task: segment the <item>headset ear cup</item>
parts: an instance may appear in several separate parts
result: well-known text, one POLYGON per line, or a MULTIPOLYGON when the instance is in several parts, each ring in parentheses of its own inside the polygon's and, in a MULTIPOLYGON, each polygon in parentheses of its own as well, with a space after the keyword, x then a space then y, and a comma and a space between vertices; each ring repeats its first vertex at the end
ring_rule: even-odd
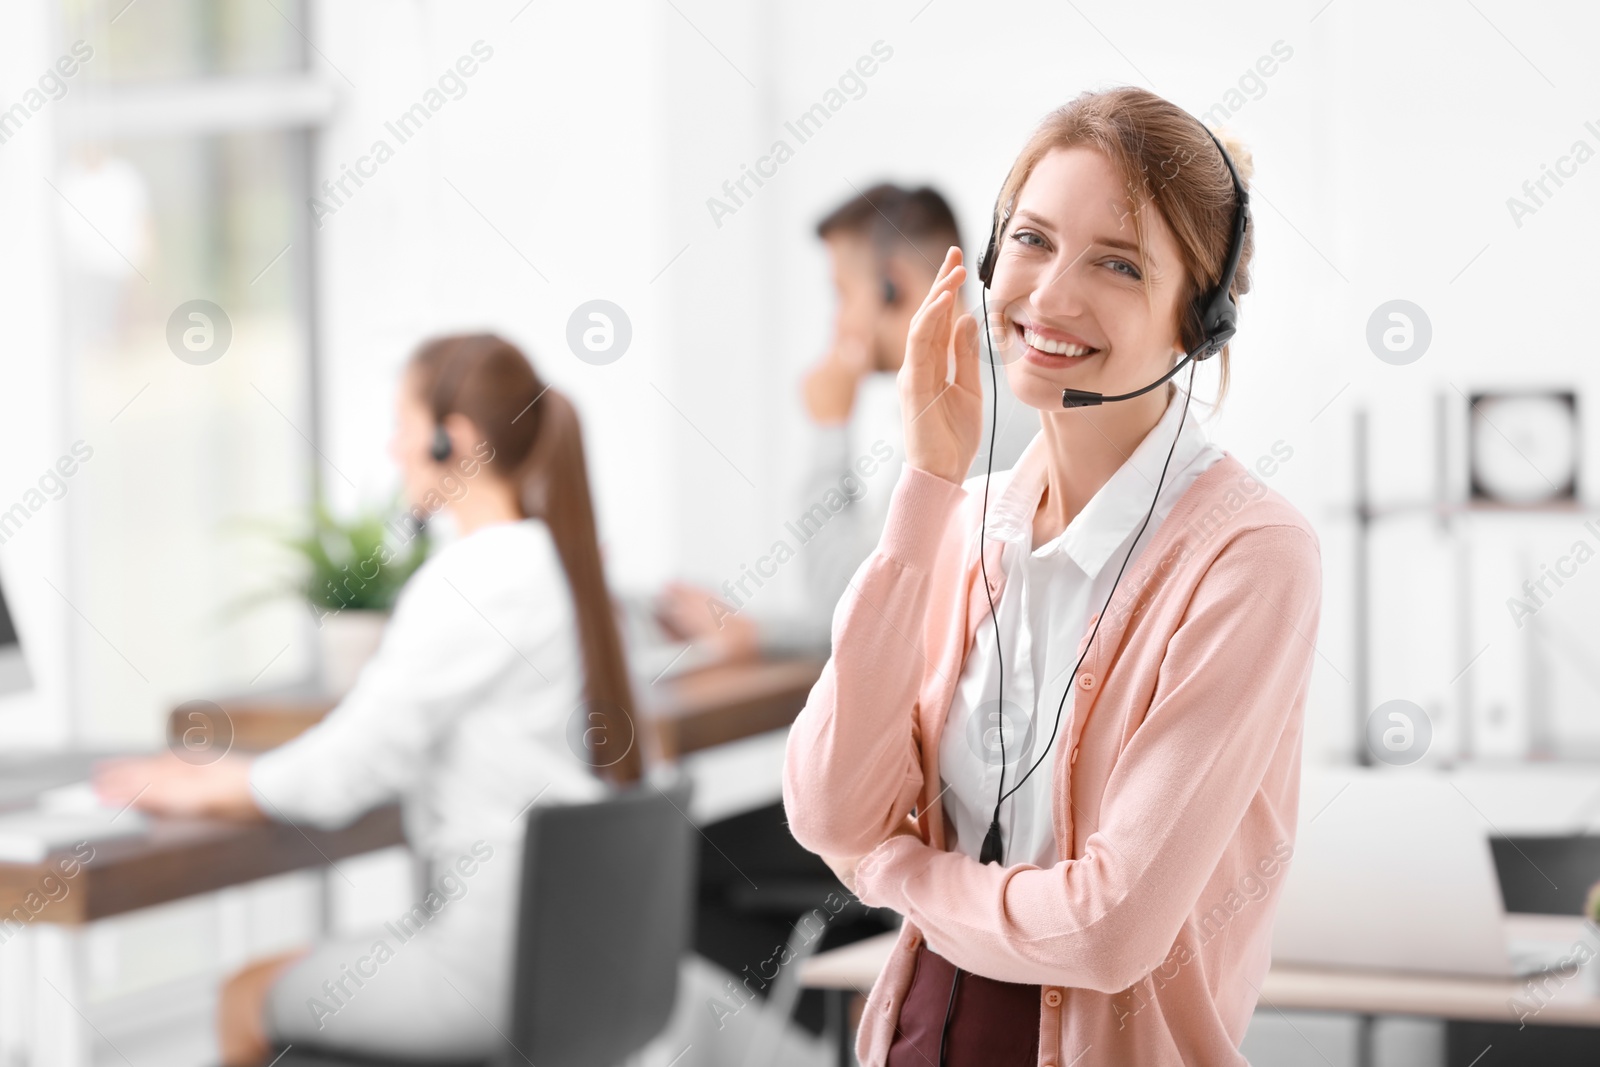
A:
POLYGON ((1000 232, 1009 218, 1009 209, 1002 215, 999 202, 997 201, 992 217, 990 234, 985 248, 979 259, 977 275, 984 289, 989 289, 991 286, 1000 232))
POLYGON ((430 446, 430 455, 435 462, 443 462, 448 459, 452 451, 452 444, 448 434, 442 425, 437 425, 435 429, 433 439, 430 446))
POLYGON ((1219 352, 1237 331, 1237 307, 1230 293, 1225 290, 1220 292, 1208 307, 1203 310, 1201 316, 1203 341, 1199 352, 1195 357, 1197 361, 1207 359, 1219 352))

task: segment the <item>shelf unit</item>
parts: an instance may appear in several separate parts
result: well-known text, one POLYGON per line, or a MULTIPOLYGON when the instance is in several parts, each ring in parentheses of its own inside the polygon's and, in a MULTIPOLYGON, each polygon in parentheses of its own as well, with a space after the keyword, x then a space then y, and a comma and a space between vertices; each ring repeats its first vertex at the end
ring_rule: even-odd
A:
MULTIPOLYGON (((1355 522, 1354 553, 1354 675, 1355 757, 1358 765, 1369 766, 1374 762, 1366 742, 1366 721, 1374 707, 1371 689, 1371 535, 1373 527, 1383 520, 1432 514, 1440 530, 1455 546, 1453 585, 1458 609, 1453 613, 1455 660, 1466 667, 1472 658, 1470 613, 1465 608, 1471 586, 1470 553, 1462 522, 1478 516, 1600 516, 1600 507, 1564 498, 1541 504, 1521 505, 1454 499, 1450 479, 1450 398, 1442 392, 1435 396, 1433 416, 1434 442, 1434 499, 1379 505, 1372 503, 1369 476, 1369 412, 1361 405, 1353 413, 1354 489, 1351 509, 1355 522)), ((1528 700, 1530 745, 1526 760, 1555 759, 1547 706, 1540 704, 1534 691, 1528 700)), ((1455 701, 1458 742, 1457 762, 1474 759, 1471 682, 1463 677, 1461 691, 1455 701)), ((1530 670, 1533 688, 1537 689, 1536 674, 1530 670)), ((1530 642, 1537 630, 1530 630, 1530 642)))

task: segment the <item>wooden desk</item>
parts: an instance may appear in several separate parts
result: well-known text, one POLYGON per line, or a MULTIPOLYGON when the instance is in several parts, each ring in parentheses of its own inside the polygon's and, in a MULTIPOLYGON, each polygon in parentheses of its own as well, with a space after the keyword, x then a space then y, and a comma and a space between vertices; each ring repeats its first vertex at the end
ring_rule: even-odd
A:
MULTIPOLYGON (((96 843, 94 858, 71 880, 68 895, 44 907, 32 921, 74 925, 292 871, 326 866, 346 857, 404 843, 397 807, 375 811, 341 831, 324 831, 281 824, 156 818, 148 835, 96 843)), ((686 674, 653 686, 646 719, 664 758, 670 758, 783 727, 796 717, 822 668, 821 660, 793 660, 719 666, 686 674)), ((327 698, 294 692, 219 704, 232 724, 234 748, 257 752, 282 743, 319 721, 335 703, 327 698)), ((0 765, 0 807, 28 805, 40 790, 88 778, 96 754, 66 754, 30 758, 26 764, 0 765)), ((38 864, 0 864, 0 916, 10 913, 52 873, 60 854, 38 864)), ((168 722, 174 737, 194 724, 176 709, 168 722)))
MULTIPOLYGON (((252 823, 218 820, 153 818, 148 834, 94 843, 93 859, 68 880, 57 876, 57 861, 70 851, 59 852, 36 864, 0 864, 0 915, 9 915, 53 876, 68 887, 65 894, 36 912, 33 923, 77 924, 297 870, 327 866, 346 857, 404 843, 398 807, 377 809, 342 831, 324 831, 272 822, 252 823)), ((39 790, 86 779, 98 755, 71 753, 32 759, 27 769, 29 783, 39 790)))
POLYGON ((790 725, 801 711, 824 666, 824 660, 801 659, 714 666, 664 680, 639 695, 645 701, 644 716, 664 759, 677 759, 683 755, 790 725))
MULTIPOLYGON (((278 874, 329 866, 348 856, 403 843, 398 809, 390 807, 372 812, 344 830, 328 832, 282 824, 163 818, 152 819, 148 834, 93 843, 92 859, 78 866, 62 866, 73 850, 63 849, 35 864, 0 864, 0 985, 6 988, 6 999, 0 999, 0 1058, 8 1062, 50 1064, 59 1067, 93 1067, 92 1042, 84 1022, 83 981, 86 966, 82 928, 88 922, 278 874), (15 989, 30 992, 18 1000, 15 989)), ((63 753, 0 759, 0 807, 30 807, 39 791, 84 780, 103 753, 63 753)))
MULTIPOLYGON (((672 761, 688 753, 784 727, 798 715, 821 672, 824 660, 796 659, 712 666, 670 678, 640 690, 641 718, 654 746, 650 751, 672 761)), ((232 729, 233 746, 243 751, 260 751, 279 745, 319 722, 338 701, 302 686, 268 695, 225 699, 217 702, 232 729)), ((194 725, 180 708, 169 717, 169 736, 175 739, 194 725)))

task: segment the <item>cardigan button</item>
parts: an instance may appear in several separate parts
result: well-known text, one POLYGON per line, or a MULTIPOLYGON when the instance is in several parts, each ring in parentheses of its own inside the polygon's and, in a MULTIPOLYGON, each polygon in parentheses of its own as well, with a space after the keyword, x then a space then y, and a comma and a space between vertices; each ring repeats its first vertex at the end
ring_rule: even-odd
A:
POLYGON ((1078 681, 1079 687, 1086 691, 1093 690, 1095 686, 1096 682, 1095 676, 1089 672, 1085 672, 1079 676, 1078 681))
POLYGON ((1062 995, 1060 990, 1052 988, 1046 991, 1045 996, 1045 1001, 1048 1006, 1053 1008, 1059 1007, 1062 1001, 1062 995))
POLYGON ((1079 753, 1079 746, 1075 745, 1072 750, 1069 765, 1074 765, 1077 761, 1079 753))

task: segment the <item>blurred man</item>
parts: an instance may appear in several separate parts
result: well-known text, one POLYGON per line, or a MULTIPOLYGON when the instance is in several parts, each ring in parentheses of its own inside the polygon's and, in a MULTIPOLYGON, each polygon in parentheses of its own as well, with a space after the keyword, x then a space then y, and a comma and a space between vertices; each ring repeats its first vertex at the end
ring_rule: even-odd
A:
MULTIPOLYGON (((828 655, 831 616, 852 575, 877 544, 903 460, 903 431, 896 377, 902 363, 911 320, 932 283, 949 246, 961 244, 957 223, 948 202, 931 187, 908 189, 883 182, 838 206, 817 224, 816 231, 828 251, 837 301, 831 347, 803 378, 802 399, 814 432, 794 530, 806 539, 796 547, 808 600, 799 616, 754 618, 743 610, 738 589, 708 591, 678 582, 667 585, 657 609, 666 628, 703 647, 712 660, 800 654, 828 655), (834 513, 827 504, 842 498, 846 506, 834 513)), ((1001 372, 994 470, 1009 470, 1039 427, 1037 412, 1014 399, 1001 372)), ((991 377, 984 368, 984 431, 971 474, 982 475, 988 464, 991 377)))

